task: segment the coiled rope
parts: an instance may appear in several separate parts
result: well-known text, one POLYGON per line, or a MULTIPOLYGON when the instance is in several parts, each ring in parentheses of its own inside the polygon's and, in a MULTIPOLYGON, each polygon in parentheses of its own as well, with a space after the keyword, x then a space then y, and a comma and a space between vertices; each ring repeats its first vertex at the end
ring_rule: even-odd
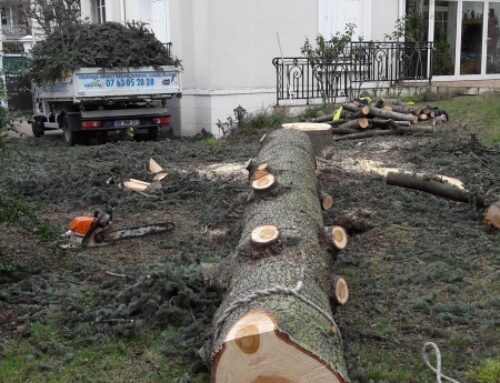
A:
POLYGON ((437 383, 442 383, 442 378, 450 382, 455 383, 460 383, 460 382, 448 376, 444 375, 441 371, 442 366, 441 359, 441 354, 439 349, 437 345, 433 342, 426 342, 422 349, 422 356, 425 363, 436 375, 436 379, 437 383), (436 368, 430 362, 429 356, 433 351, 436 356, 436 368))

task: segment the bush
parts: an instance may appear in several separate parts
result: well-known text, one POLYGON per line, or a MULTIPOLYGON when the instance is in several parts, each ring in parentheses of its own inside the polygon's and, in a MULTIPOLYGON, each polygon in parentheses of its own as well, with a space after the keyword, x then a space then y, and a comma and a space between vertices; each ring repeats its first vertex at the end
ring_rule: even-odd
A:
POLYGON ((250 134, 257 134, 267 129, 279 127, 283 123, 284 123, 287 115, 285 109, 274 109, 271 111, 263 110, 247 115, 243 120, 241 126, 241 131, 250 134))
POLYGON ((481 383, 500 383, 500 360, 491 358, 488 358, 482 362, 479 366, 472 370, 468 375, 470 379, 474 382, 481 383))

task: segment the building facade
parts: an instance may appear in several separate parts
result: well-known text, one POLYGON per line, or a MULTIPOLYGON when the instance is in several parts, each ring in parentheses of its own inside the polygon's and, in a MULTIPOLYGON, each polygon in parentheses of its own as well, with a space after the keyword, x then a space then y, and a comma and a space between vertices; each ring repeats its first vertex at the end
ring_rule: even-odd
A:
POLYGON ((235 115, 233 111, 239 104, 250 113, 276 104, 276 74, 271 59, 281 56, 298 56, 306 37, 313 39, 319 33, 327 35, 343 30, 347 21, 358 25, 357 33, 365 39, 381 39, 390 32, 401 13, 400 0, 384 0, 385 5, 383 11, 374 6, 375 1, 365 0, 202 0, 82 0, 82 16, 98 23, 102 18, 101 6, 105 5, 105 20, 123 22, 138 20, 148 23, 162 43, 171 42, 174 54, 182 60, 184 70, 183 77, 183 97, 179 100, 172 100, 173 120, 178 133, 185 135, 193 135, 204 129, 216 135, 220 134, 217 123, 235 115))
MULTIPOLYGON (((141 21, 147 23, 162 43, 172 43, 173 53, 183 62, 183 98, 170 101, 176 134, 193 135, 204 129, 216 135, 221 133, 216 123, 234 116, 234 110, 239 104, 250 113, 276 104, 277 75, 272 63, 274 57, 301 57, 301 48, 306 38, 313 39, 319 33, 328 36, 344 30, 347 23, 356 24, 356 39, 382 41, 394 30, 396 21, 408 12, 419 11, 424 17, 427 39, 433 43, 432 63, 433 81, 500 79, 500 31, 499 26, 500 0, 465 1, 459 0, 279 0, 81 0, 82 17, 93 22, 113 21, 118 22, 141 21)), ((19 39, 25 21, 16 19, 15 11, 4 9, 2 13, 2 28, 5 37, 19 39)), ((17 47, 16 42, 8 41, 8 46, 17 47)))

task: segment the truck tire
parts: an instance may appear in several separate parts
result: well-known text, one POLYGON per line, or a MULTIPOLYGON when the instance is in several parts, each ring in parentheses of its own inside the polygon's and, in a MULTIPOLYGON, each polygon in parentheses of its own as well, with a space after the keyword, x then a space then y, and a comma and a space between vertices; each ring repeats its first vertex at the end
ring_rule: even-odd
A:
POLYGON ((67 145, 72 146, 73 146, 80 143, 80 132, 73 131, 70 124, 68 117, 65 115, 63 118, 62 123, 62 127, 64 134, 64 140, 67 145))
POLYGON ((40 118, 38 117, 34 119, 31 124, 32 128, 32 132, 35 137, 40 137, 44 135, 44 121, 40 118))

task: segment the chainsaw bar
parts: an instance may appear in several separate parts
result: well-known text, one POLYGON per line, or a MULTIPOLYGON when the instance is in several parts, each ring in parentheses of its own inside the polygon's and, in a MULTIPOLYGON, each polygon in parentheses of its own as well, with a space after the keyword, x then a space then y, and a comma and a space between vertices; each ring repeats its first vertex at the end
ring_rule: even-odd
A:
POLYGON ((175 228, 174 222, 170 222, 159 223, 148 225, 140 226, 124 229, 110 231, 106 230, 99 231, 94 234, 93 238, 96 243, 111 242, 124 239, 130 239, 137 238, 149 235, 164 233, 173 231, 175 228))

